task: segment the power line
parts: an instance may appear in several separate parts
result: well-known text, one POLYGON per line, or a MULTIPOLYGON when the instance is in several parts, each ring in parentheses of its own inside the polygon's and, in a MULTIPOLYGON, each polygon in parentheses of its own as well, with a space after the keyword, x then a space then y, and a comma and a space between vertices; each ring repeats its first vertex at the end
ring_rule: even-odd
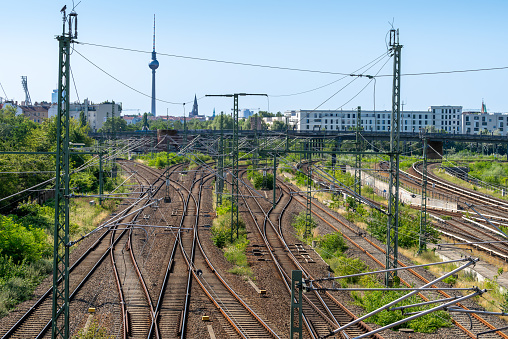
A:
MULTIPOLYGON (((163 53, 157 52, 157 55, 193 60, 210 62, 243 66, 256 67, 272 69, 292 71, 305 72, 312 73, 325 74, 340 75, 349 76, 350 74, 328 71, 286 67, 248 63, 205 58, 163 53)), ((140 50, 132 49, 130 48, 118 47, 98 44, 83 42, 75 42, 82 45, 87 45, 112 49, 134 52, 147 54, 151 54, 151 52, 140 50)))
MULTIPOLYGON (((75 52, 92 65, 113 79, 128 88, 144 96, 151 98, 151 95, 145 93, 140 91, 120 80, 100 67, 75 49, 74 48, 74 52, 75 52)), ((172 102, 156 98, 157 101, 161 102, 175 105, 188 104, 192 103, 194 101, 190 101, 183 103, 172 102)), ((196 100, 199 100, 205 97, 203 95, 203 97, 202 97, 196 100)))
MULTIPOLYGON (((370 62, 356 70, 352 73, 348 75, 346 75, 336 80, 321 86, 308 90, 296 93, 291 94, 275 95, 271 95, 271 97, 281 97, 294 96, 303 94, 307 93, 326 87, 342 80, 349 76, 361 76, 364 74, 355 74, 357 73, 362 69, 368 66, 373 63, 375 64, 373 65, 367 69, 367 70, 371 68, 387 55, 387 54, 388 53, 384 52, 382 54, 370 62)), ((367 77, 371 77, 366 75, 365 75, 367 77)))
MULTIPOLYGON (((354 74, 338 72, 300 68, 296 68, 249 63, 214 59, 170 54, 157 52, 158 55, 193 60, 235 65, 252 67, 256 67, 280 70, 325 74, 349 76, 355 76, 354 74)), ((442 71, 431 72, 405 73, 401 74, 401 76, 420 76, 429 75, 450 74, 457 73, 480 72, 487 71, 504 70, 508 69, 508 66, 502 66, 500 67, 481 68, 473 69, 442 71)), ((75 42, 79 44, 112 49, 134 52, 148 54, 152 52, 128 48, 104 45, 84 42, 75 42)), ((389 77, 394 76, 391 74, 385 74, 381 75, 377 75, 376 77, 389 77)))

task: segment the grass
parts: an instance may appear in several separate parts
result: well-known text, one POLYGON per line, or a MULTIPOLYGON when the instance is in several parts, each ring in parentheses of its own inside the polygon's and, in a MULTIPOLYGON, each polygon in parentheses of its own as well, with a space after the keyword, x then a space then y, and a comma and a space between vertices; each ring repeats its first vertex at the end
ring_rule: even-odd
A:
POLYGON ((472 190, 492 196, 499 199, 508 200, 508 196, 502 196, 501 193, 486 189, 469 183, 465 181, 453 176, 448 174, 441 169, 437 168, 432 170, 432 174, 436 175, 438 177, 448 181, 459 186, 472 190))
MULTIPOLYGON (((482 282, 477 281, 473 274, 463 270, 458 274, 457 278, 448 279, 445 283, 452 283, 454 287, 471 287, 471 283, 481 289, 485 288, 489 290, 488 293, 483 294, 481 298, 476 298, 475 300, 479 305, 483 307, 488 311, 497 312, 501 311, 500 305, 504 303, 506 296, 501 292, 497 283, 496 278, 482 282)), ((424 252, 420 255, 416 255, 418 248, 406 249, 399 248, 399 253, 400 253, 409 258, 416 264, 428 264, 442 261, 435 253, 434 251, 428 251, 424 252)), ((457 268, 458 266, 454 264, 446 264, 442 265, 428 266, 427 269, 436 276, 440 276, 457 268)), ((496 266, 505 271, 507 268, 505 263, 503 266, 496 266)), ((507 321, 508 317, 501 317, 507 321)))
MULTIPOLYGON (((246 277, 253 277, 253 272, 249 266, 246 254, 246 249, 249 244, 245 229, 245 223, 240 219, 238 228, 239 232, 238 237, 231 242, 231 212, 232 208, 230 199, 224 196, 222 206, 216 207, 214 202, 214 207, 216 210, 217 216, 213 221, 211 231, 213 243, 222 250, 227 261, 233 264, 233 268, 229 270, 230 273, 246 277)), ((215 203, 215 193, 213 196, 215 203)), ((236 237, 236 234, 232 234, 236 237)))

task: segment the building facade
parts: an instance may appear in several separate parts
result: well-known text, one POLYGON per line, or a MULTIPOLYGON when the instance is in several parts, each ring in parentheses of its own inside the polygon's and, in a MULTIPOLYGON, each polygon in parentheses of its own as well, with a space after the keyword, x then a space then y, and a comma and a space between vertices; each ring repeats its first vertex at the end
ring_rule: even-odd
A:
MULTIPOLYGON (((89 102, 86 98, 83 103, 76 102, 69 105, 69 112, 71 118, 79 119, 80 112, 83 111, 87 119, 88 125, 90 128, 91 132, 97 132, 103 125, 106 122, 107 118, 112 116, 113 112, 116 117, 120 116, 122 109, 122 104, 120 103, 105 102, 98 104, 94 104, 89 102)), ((57 115, 58 109, 58 105, 52 105, 48 112, 48 117, 52 117, 57 115)))
POLYGON ((27 106, 23 105, 19 106, 19 107, 22 111, 23 115, 27 116, 26 117, 34 122, 38 123, 42 123, 44 119, 48 119, 48 112, 52 104, 45 102, 38 103, 36 102, 34 103, 36 104, 27 106))
MULTIPOLYGON (((506 135, 506 123, 508 123, 508 113, 495 113, 463 112, 462 106, 431 106, 425 111, 401 111, 401 132, 418 132, 422 129, 438 132, 470 134, 478 134, 484 132, 506 135)), ((284 112, 289 119, 290 125, 295 126, 296 130, 307 131, 317 130, 332 131, 336 130, 343 131, 356 129, 357 110, 342 110, 338 111, 324 110, 293 110, 284 112)), ((391 111, 381 111, 361 110, 361 125, 364 130, 386 132, 390 130, 391 118, 391 111)))

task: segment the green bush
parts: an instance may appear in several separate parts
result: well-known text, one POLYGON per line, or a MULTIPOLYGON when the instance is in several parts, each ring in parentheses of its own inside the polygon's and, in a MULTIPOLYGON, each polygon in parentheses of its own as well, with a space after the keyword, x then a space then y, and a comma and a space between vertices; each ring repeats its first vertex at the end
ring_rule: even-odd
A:
POLYGON ((318 246, 320 254, 324 259, 328 259, 341 254, 348 248, 345 241, 343 237, 340 233, 331 233, 321 237, 319 240, 319 246, 318 246))
POLYGON ((49 254, 50 250, 50 247, 46 233, 41 229, 30 227, 25 227, 22 225, 14 222, 12 218, 6 217, 0 215, 0 254, 12 258, 15 263, 19 263, 24 260, 32 262, 41 259, 44 254, 49 254))
MULTIPOLYGON (((294 217, 293 222, 291 225, 294 227, 297 234, 300 238, 303 238, 305 234, 306 226, 306 211, 301 211, 299 214, 294 217)), ((311 231, 318 226, 315 220, 311 217, 309 226, 311 231)))
MULTIPOLYGON (((437 311, 392 328, 392 330, 396 330, 400 328, 407 327, 414 329, 416 332, 427 333, 431 333, 442 327, 451 327, 450 316, 446 311, 437 311)), ((353 295, 358 305, 363 307, 366 313, 373 311, 402 296, 406 292, 394 291, 373 291, 371 292, 366 292, 362 294, 358 292, 353 292, 353 295)), ((390 311, 384 310, 372 316, 368 319, 381 327, 406 318, 400 311, 390 311)), ((397 306, 408 305, 417 303, 422 301, 418 297, 413 296, 397 304, 397 306)), ((420 311, 433 307, 433 305, 428 305, 425 307, 417 307, 411 308, 407 311, 420 311)))
MULTIPOLYGON (((399 246, 406 248, 410 248, 418 245, 420 226, 419 218, 413 216, 414 211, 407 207, 399 205, 399 231, 398 236, 399 246)), ((383 242, 386 242, 387 222, 387 216, 377 210, 373 210, 371 215, 367 223, 367 229, 372 236, 383 242)), ((435 228, 432 223, 428 222, 427 224, 428 242, 436 243, 439 237, 439 233, 435 228)))
POLYGON ((16 264, 11 258, 4 256, 0 256, 0 316, 4 316, 19 303, 29 299, 37 286, 52 270, 52 264, 51 260, 43 259, 33 263, 23 262, 16 264))
MULTIPOLYGON (((358 258, 348 258, 344 256, 341 256, 330 259, 329 262, 330 268, 332 269, 336 276, 343 276, 361 273, 367 268, 366 264, 358 258)), ((349 278, 340 280, 341 283, 358 283, 361 277, 351 277, 349 278)))

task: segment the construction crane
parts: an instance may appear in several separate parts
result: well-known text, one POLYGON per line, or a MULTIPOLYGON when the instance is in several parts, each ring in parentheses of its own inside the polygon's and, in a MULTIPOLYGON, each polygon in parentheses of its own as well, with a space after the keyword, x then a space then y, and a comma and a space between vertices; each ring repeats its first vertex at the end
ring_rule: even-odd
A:
POLYGON ((25 93, 25 104, 26 106, 30 106, 32 105, 31 100, 28 89, 27 80, 27 76, 21 76, 22 81, 22 85, 25 93))

